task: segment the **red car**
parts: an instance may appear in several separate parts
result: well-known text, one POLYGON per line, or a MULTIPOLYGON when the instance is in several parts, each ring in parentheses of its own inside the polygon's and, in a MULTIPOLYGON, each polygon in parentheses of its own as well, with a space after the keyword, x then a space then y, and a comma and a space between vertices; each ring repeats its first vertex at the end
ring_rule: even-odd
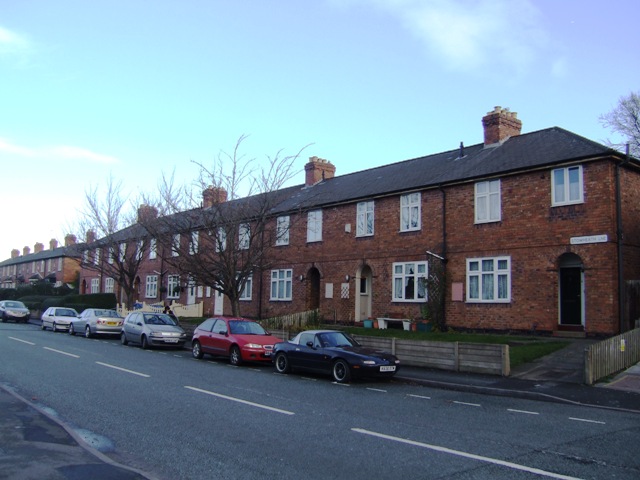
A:
POLYGON ((257 323, 244 318, 222 317, 208 318, 194 330, 192 341, 192 354, 194 358, 202 359, 205 354, 228 357, 232 365, 239 365, 245 361, 266 361, 270 362, 274 344, 282 341, 278 338, 273 336, 257 323))

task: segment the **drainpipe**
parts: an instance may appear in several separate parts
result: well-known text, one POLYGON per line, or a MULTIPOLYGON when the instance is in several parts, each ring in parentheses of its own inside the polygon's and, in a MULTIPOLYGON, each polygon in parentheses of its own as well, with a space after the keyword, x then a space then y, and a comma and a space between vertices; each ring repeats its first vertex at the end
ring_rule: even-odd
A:
POLYGON ((623 247, 622 243, 624 235, 623 230, 621 197, 620 174, 620 168, 629 161, 629 143, 626 146, 626 155, 624 161, 616 164, 615 176, 616 186, 616 226, 617 246, 618 268, 618 297, 619 319, 619 334, 623 333, 624 323, 624 313, 623 309, 624 305, 624 273, 623 268, 624 264, 623 253, 623 247))

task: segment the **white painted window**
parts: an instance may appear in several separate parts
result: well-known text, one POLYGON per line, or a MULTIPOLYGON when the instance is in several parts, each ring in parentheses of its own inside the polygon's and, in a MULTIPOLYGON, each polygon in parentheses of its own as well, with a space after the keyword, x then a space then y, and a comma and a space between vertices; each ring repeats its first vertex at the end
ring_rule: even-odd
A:
POLYGON ((180 294, 180 280, 179 275, 168 275, 167 294, 167 298, 179 298, 180 294))
POLYGON ((357 203, 356 236, 370 236, 374 234, 374 201, 367 201, 357 203))
POLYGON ((91 280, 91 284, 90 289, 92 294, 99 293, 99 285, 100 283, 99 278, 92 278, 91 280))
POLYGON ((191 232, 189 246, 189 253, 190 255, 194 255, 198 253, 199 243, 199 232, 195 231, 196 232, 191 232))
POLYGON ((224 251, 226 248, 226 232, 224 228, 220 226, 217 230, 215 251, 219 253, 220 252, 224 251))
POLYGON ((243 300, 248 301, 252 299, 252 275, 249 275, 245 281, 241 291, 240 293, 239 300, 243 300))
POLYGON ((467 259, 467 302, 504 303, 510 302, 511 286, 511 280, 510 257, 507 256, 503 257, 499 257, 477 258, 467 259))
POLYGON ((114 287, 115 283, 113 278, 109 277, 105 278, 104 287, 104 293, 114 293, 114 287))
POLYGON ((249 248, 250 244, 250 228, 249 224, 241 224, 239 227, 238 248, 241 250, 245 250, 249 248))
POLYGON ((486 181, 475 183, 475 223, 481 223, 496 222, 501 220, 501 184, 500 180, 486 181))
POLYGON ((283 301, 292 299, 292 270, 290 269, 271 270, 271 285, 270 300, 275 301, 283 301))
POLYGON ((97 249, 97 247, 94 251, 94 263, 95 265, 99 265, 100 261, 100 249, 97 249))
POLYGON ((145 290, 145 298, 156 298, 158 289, 158 275, 149 275, 146 277, 145 290))
POLYGON ((322 210, 316 210, 308 212, 307 227, 307 242, 315 242, 322 241, 322 210))
POLYGON ((125 259, 126 249, 126 243, 120 243, 119 246, 119 261, 122 263, 124 263, 125 259))
POLYGON ((281 216, 277 218, 276 229, 276 245, 280 246, 289 244, 289 234, 290 218, 287 214, 287 216, 281 216))
POLYGON ((149 242, 149 259, 156 259, 157 257, 157 242, 156 238, 151 238, 149 242))
POLYGON ((426 281, 428 273, 428 265, 426 261, 418 262, 398 262, 393 264, 393 301, 408 302, 423 302, 427 300, 426 281))
POLYGON ((180 255, 180 234, 174 234, 172 240, 172 257, 176 257, 180 255))
POLYGON ((584 202, 583 189, 583 176, 582 165, 556 169, 552 171, 552 205, 557 206, 580 203, 584 202))
POLYGON ((419 230, 421 227, 421 194, 418 192, 409 194, 401 195, 400 228, 400 231, 410 231, 419 230))

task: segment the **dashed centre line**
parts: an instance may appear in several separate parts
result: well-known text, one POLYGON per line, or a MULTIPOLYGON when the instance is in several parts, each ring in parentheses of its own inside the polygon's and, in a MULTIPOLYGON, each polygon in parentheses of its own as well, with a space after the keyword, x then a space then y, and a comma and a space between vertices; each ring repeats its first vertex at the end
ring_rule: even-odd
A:
POLYGON ((16 341, 24 343, 30 345, 35 346, 36 344, 32 342, 31 342, 21 339, 14 337, 7 337, 9 338, 16 341))
POLYGON ((113 365, 97 361, 96 360, 96 364, 97 364, 110 368, 121 371, 139 376, 146 378, 150 378, 150 375, 145 374, 131 370, 120 367, 113 365))
POLYGON ((66 352, 48 347, 43 347, 43 349, 51 351, 57 353, 75 358, 80 358, 80 356, 66 352))
POLYGON ((202 389, 195 387, 189 386, 185 386, 184 388, 209 395, 219 398, 255 407, 287 415, 294 415, 294 412, 292 412, 272 407, 265 405, 252 402, 234 397, 229 396, 202 389))

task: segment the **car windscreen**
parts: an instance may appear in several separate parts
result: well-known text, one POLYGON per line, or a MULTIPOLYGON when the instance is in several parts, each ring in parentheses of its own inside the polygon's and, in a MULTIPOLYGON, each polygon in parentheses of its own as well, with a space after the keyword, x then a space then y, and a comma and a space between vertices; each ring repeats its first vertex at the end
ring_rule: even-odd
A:
POLYGON ((175 326, 176 322, 168 315, 164 314, 145 314, 144 317, 144 323, 152 325, 168 325, 175 326))
POLYGON ((325 332, 318 335, 319 340, 322 347, 346 347, 357 346, 354 340, 349 337, 341 332, 325 332))
POLYGON ((25 305, 21 302, 13 301, 9 301, 5 303, 5 306, 8 308, 26 308, 25 305))
POLYGON ((58 316, 72 317, 76 317, 77 315, 75 311, 70 309, 58 309, 55 311, 55 315, 58 316))
POLYGON ((267 335, 267 333, 262 326, 255 322, 243 321, 235 321, 231 320, 233 321, 229 321, 229 327, 232 334, 253 335, 267 335))

